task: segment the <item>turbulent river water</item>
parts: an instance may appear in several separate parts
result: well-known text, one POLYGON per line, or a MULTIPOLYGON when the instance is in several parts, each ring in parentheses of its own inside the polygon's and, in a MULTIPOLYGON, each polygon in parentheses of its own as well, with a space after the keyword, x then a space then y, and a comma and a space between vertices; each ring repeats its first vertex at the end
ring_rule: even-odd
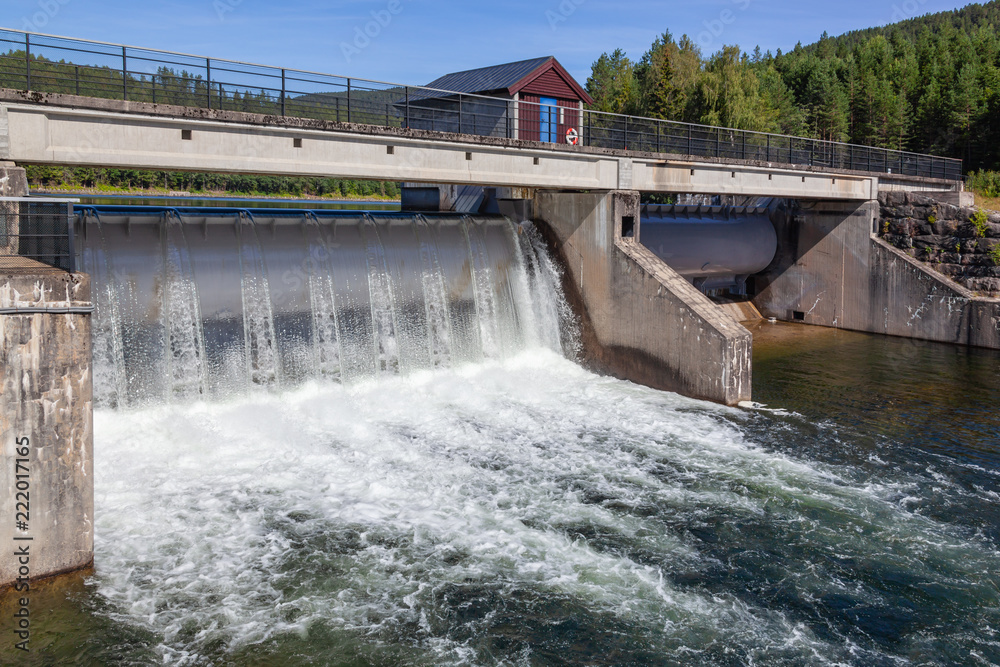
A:
MULTIPOLYGON (((458 300, 422 298, 423 322, 434 342, 422 366, 388 372, 393 345, 375 344, 371 377, 307 371, 301 355, 278 352, 276 359, 295 359, 295 382, 257 382, 233 394, 218 391, 211 378, 230 360, 202 329, 201 394, 190 397, 187 383, 155 387, 156 401, 119 400, 113 372, 95 414, 96 570, 33 589, 32 654, 15 655, 8 632, 0 656, 28 664, 347 665, 662 665, 909 665, 1000 664, 1000 354, 791 325, 755 326, 754 408, 729 409, 594 375, 573 361, 572 335, 547 257, 513 227, 489 230, 465 220, 463 231, 435 251, 472 253, 424 284, 429 295, 467 271, 472 296, 458 300), (451 339, 434 328, 434 307, 445 304, 480 341, 473 353, 450 357, 451 339), (503 255, 504 279, 477 280, 477 271, 498 268, 497 262, 476 262, 475 235, 501 234, 482 247, 503 255)), ((158 288, 167 300, 186 283, 165 262, 158 288)), ((247 334, 238 364, 245 369, 260 340, 247 334)), ((392 286, 392 279, 372 269, 366 283, 392 286)), ((2 599, 3 624, 10 625, 11 595, 2 599)), ((286 345, 301 351, 306 337, 288 336, 286 345)), ((358 237, 385 240, 380 227, 358 237)))

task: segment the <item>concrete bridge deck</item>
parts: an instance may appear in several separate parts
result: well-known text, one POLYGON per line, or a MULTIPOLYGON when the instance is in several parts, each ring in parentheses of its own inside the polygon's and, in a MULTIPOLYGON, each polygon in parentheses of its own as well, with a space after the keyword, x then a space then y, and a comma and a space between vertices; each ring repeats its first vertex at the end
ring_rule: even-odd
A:
POLYGON ((741 195, 823 200, 864 201, 876 199, 880 188, 961 192, 962 182, 948 180, 745 160, 735 160, 553 144, 512 139, 348 123, 0 88, 0 159, 23 163, 167 170, 228 172, 460 184, 585 191, 633 190, 642 192, 741 195))

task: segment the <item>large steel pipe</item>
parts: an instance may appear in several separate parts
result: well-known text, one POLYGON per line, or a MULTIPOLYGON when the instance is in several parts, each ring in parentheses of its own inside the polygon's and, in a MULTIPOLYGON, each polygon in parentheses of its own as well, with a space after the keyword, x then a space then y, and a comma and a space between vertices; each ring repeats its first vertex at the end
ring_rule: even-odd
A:
POLYGON ((777 248, 777 235, 769 217, 767 208, 651 205, 642 208, 640 241, 650 250, 681 275, 703 290, 739 287, 747 277, 764 270, 774 258, 777 248))

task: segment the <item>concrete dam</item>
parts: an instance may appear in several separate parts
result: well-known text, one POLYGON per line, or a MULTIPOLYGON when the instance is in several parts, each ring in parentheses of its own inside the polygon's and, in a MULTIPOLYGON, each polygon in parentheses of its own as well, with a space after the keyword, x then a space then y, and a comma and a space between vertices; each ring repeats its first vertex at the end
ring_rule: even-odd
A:
MULTIPOLYGON (((973 221, 959 160, 820 140, 617 115, 522 98, 390 84, 198 57, 195 74, 135 72, 136 62, 170 64, 173 54, 18 32, 19 52, 0 87, 0 421, 4 444, 0 540, 24 556, 0 559, 0 586, 26 587, 0 594, 0 613, 10 620, 30 606, 40 660, 54 664, 286 664, 290 658, 325 664, 663 663, 665 658, 704 664, 852 664, 1000 662, 998 477, 1000 300, 976 295, 879 237, 888 201, 900 232, 949 201, 950 231, 973 221), (24 165, 387 180, 420 187, 427 209, 397 214, 264 209, 83 206, 29 196, 24 165), (646 205, 643 200, 711 201, 715 198, 742 206, 646 205), (66 631, 42 630, 51 618, 68 619, 66 631), (190 78, 193 96, 169 92, 190 78), (118 84, 91 87, 95 73, 118 84), (766 319, 745 326, 747 311, 766 319)), ((979 259, 1000 240, 1000 218, 987 220, 979 259)))

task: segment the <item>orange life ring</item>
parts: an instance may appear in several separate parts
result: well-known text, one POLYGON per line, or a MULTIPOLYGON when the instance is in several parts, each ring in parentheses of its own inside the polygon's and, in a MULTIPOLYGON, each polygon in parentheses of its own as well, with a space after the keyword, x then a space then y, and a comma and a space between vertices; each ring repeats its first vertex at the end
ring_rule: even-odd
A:
POLYGON ((579 137, 578 133, 576 129, 571 127, 566 132, 566 143, 573 145, 577 145, 579 141, 579 137))

